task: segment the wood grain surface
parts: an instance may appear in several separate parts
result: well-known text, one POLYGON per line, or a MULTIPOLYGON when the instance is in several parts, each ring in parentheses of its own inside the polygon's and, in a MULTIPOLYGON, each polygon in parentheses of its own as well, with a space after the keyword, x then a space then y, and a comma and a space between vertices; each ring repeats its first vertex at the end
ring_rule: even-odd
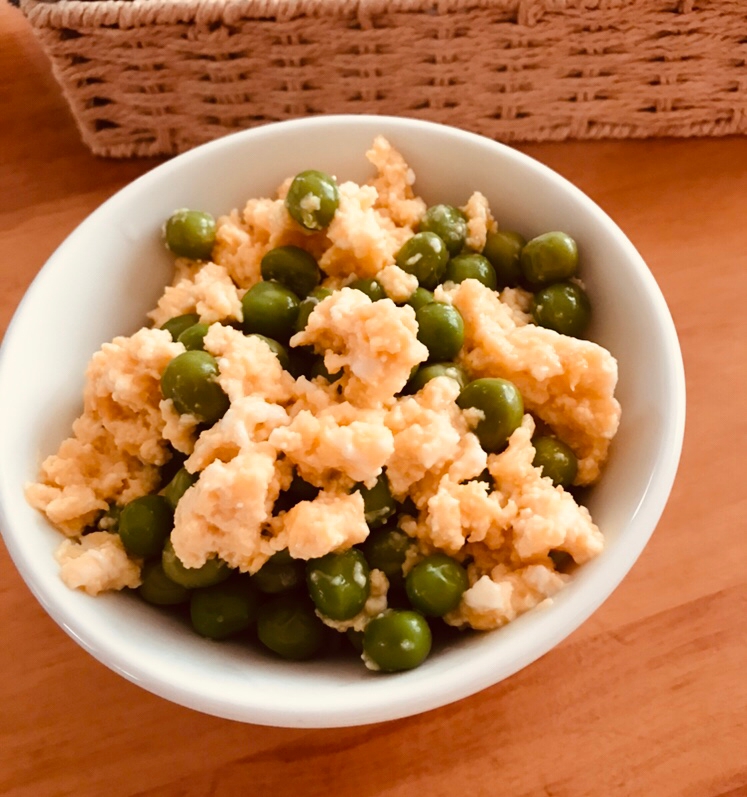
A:
MULTIPOLYGON (((398 797, 409 795, 507 795, 514 797, 739 797, 747 795, 747 501, 745 483, 747 364, 747 139, 537 144, 520 148, 576 182, 625 229, 650 266, 670 305, 683 347, 688 389, 688 420, 681 466, 667 509, 647 549, 625 581, 598 612, 559 647, 512 678, 459 703, 414 718, 352 729, 316 731, 259 728, 202 715, 148 694, 97 663, 60 630, 36 603, 0 545, 0 794, 10 797, 135 797, 232 795, 398 797)), ((40 49, 20 13, 0 1, 0 331, 4 331, 26 287, 54 249, 87 214, 155 161, 98 161, 84 149, 40 49)))

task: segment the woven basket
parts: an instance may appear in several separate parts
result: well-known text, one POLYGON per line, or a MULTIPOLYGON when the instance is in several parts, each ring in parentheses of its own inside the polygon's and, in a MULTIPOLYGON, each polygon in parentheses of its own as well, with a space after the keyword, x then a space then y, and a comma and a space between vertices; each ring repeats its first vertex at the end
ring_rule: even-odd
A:
POLYGON ((47 53, 87 145, 95 154, 118 157, 175 153, 230 132, 272 121, 323 113, 366 113, 410 116, 452 124, 502 141, 555 140, 577 138, 719 135, 747 132, 747 0, 59 0, 52 2, 21 0, 20 4, 47 53))

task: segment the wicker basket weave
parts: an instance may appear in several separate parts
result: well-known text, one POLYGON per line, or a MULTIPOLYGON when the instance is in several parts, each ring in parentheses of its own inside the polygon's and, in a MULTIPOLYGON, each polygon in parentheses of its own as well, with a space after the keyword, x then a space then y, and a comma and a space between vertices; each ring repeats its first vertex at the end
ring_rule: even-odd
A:
POLYGON ((320 113, 367 113, 412 116, 451 124, 505 141, 581 138, 716 135, 747 132, 747 0, 59 0, 52 2, 21 0, 20 4, 48 55, 86 143, 95 154, 119 157, 176 153, 223 134, 266 122, 320 113))

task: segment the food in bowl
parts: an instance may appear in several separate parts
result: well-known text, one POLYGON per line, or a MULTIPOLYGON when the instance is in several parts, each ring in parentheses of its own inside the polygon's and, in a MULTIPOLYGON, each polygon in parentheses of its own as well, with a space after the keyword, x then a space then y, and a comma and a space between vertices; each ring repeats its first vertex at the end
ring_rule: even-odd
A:
POLYGON ((616 360, 606 349, 581 337, 591 309, 579 277, 576 241, 561 232, 544 233, 527 242, 517 233, 500 229, 484 196, 475 191, 462 206, 427 205, 413 192, 414 173, 387 140, 378 136, 367 155, 377 172, 368 184, 342 182, 315 170, 284 180, 275 199, 254 199, 216 222, 196 210, 177 211, 165 225, 166 242, 177 256, 174 278, 149 316, 152 326, 104 344, 88 366, 83 412, 57 453, 47 458, 26 497, 67 537, 56 554, 65 584, 92 594, 128 587, 153 604, 189 604, 193 626, 204 636, 223 639, 256 624, 258 640, 281 656, 302 659, 318 653, 330 628, 349 636, 369 667, 389 671, 413 668, 429 654, 432 617, 459 628, 495 629, 550 598, 569 580, 568 562, 583 563, 602 552, 603 536, 572 491, 598 481, 619 421, 616 360))

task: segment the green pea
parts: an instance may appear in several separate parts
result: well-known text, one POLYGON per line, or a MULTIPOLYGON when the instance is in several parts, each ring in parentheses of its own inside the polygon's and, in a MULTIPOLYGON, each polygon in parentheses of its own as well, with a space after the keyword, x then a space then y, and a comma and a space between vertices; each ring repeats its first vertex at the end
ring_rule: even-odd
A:
POLYGON ((288 353, 290 362, 289 371, 295 380, 302 376, 311 379, 311 371, 317 361, 318 357, 311 346, 298 346, 289 348, 288 353))
POLYGON ((431 631, 425 619, 417 612, 405 610, 391 610, 368 622, 364 634, 363 647, 365 655, 384 672, 394 672, 412 669, 422 664, 430 652, 432 641, 431 631))
POLYGON ((163 490, 163 496, 172 510, 175 510, 178 503, 183 495, 198 479, 198 474, 192 474, 184 468, 181 468, 163 490))
POLYGON ((278 283, 261 281, 250 288, 242 299, 243 329, 246 334, 257 333, 273 339, 287 341, 293 333, 299 310, 299 300, 295 293, 278 283))
POLYGON ((529 284, 536 287, 540 287, 558 281, 567 279, 576 273, 578 266, 578 252, 576 241, 564 232, 548 232, 532 239, 522 248, 520 259, 522 274, 529 284))
POLYGON ((363 651, 363 644, 364 632, 349 628, 346 632, 346 636, 354 650, 360 655, 363 651))
POLYGON ((196 313, 189 313, 173 317, 165 322, 161 327, 161 329, 169 331, 174 341, 177 341, 182 332, 199 322, 200 318, 196 313))
POLYGON ((455 609, 459 604, 462 596, 469 585, 466 569, 446 554, 432 554, 416 564, 408 574, 406 581, 406 591, 413 608, 427 616, 440 617, 455 609))
POLYGON ((352 282, 348 287, 362 292, 368 296, 372 302, 382 300, 387 298, 386 292, 379 282, 374 279, 367 278, 365 279, 358 279, 352 282))
POLYGON ((261 334, 253 333, 248 337, 256 337, 263 341, 277 357, 281 365, 286 371, 290 371, 290 358, 287 349, 278 341, 261 334))
POLYGON ((429 362, 440 362, 452 360, 462 348, 464 341, 464 323, 461 315, 457 309, 451 305, 444 303, 434 302, 425 305, 416 311, 416 320, 418 324, 417 336, 419 341, 425 345, 429 352, 429 362))
POLYGON ((145 563, 141 576, 142 582, 138 590, 139 595, 147 602, 156 605, 164 606, 177 605, 186 602, 189 598, 190 593, 187 588, 170 580, 166 575, 159 560, 152 560, 145 563))
POLYGON ((494 269, 496 275, 498 288, 519 286, 522 277, 521 264, 521 252, 527 241, 519 233, 511 231, 498 231, 496 232, 488 233, 485 246, 482 253, 490 262, 494 269))
POLYGON ((217 381, 219 371, 217 361, 209 353, 202 351, 187 351, 173 358, 163 372, 161 379, 161 387, 164 397, 173 401, 175 409, 181 414, 189 413, 208 423, 213 423, 223 416, 229 405, 229 400, 217 381))
POLYGON ((578 467, 578 461, 572 449, 557 438, 550 436, 542 436, 531 440, 535 450, 533 462, 534 467, 542 468, 542 476, 551 478, 554 485, 566 488, 571 486, 576 478, 578 467))
POLYGON ((564 551, 557 549, 549 550, 548 556, 552 560, 554 567, 557 572, 568 572, 574 563, 574 561, 570 554, 564 551))
POLYGON ((173 523, 173 511, 165 498, 159 495, 145 495, 131 501, 122 509, 119 520, 119 535, 128 554, 138 557, 151 557, 160 554, 164 544, 172 529, 173 523))
POLYGON ((461 409, 476 408, 482 412, 483 418, 476 424, 474 431, 483 449, 489 453, 495 453, 502 450, 513 431, 521 425, 524 412, 521 394, 512 382, 498 378, 482 378, 470 382, 461 392, 456 402, 461 409))
POLYGON ((382 473, 378 478, 376 483, 372 488, 368 488, 361 484, 357 485, 357 489, 363 497, 365 519, 370 528, 376 528, 384 524, 396 512, 396 503, 392 497, 387 477, 382 473))
POLYGON ((317 357, 311 366, 309 373, 309 378, 312 379, 318 376, 322 376, 327 382, 332 383, 338 380, 343 375, 343 371, 339 370, 332 375, 328 370, 324 362, 324 357, 317 357))
POLYGON ((455 207, 443 204, 439 204, 428 208, 418 227, 418 232, 430 232, 439 236, 444 242, 450 254, 454 255, 460 252, 464 246, 468 234, 467 217, 462 211, 455 207))
POLYGON ((198 589, 192 592, 190 602, 190 617, 194 630, 202 636, 213 639, 224 639, 246 630, 256 621, 258 609, 258 597, 248 577, 242 574, 235 574, 228 580, 220 584, 198 589))
POLYGON ((434 301, 433 293, 422 287, 418 287, 408 299, 405 303, 417 311, 421 307, 434 301))
POLYGON ((539 290, 534 296, 531 305, 531 314, 538 325, 555 331, 561 334, 578 337, 585 331, 590 320, 591 312, 591 305, 587 295, 581 287, 571 282, 558 282, 539 290))
POLYGON ((168 578, 176 583, 188 588, 198 588, 210 586, 223 582, 231 576, 231 570, 226 562, 216 557, 207 560, 200 568, 187 568, 176 555, 170 538, 164 546, 161 560, 164 572, 168 578))
POLYGON ((309 317, 317 305, 325 298, 332 295, 332 292, 326 288, 318 287, 311 291, 307 297, 300 303, 299 310, 294 327, 295 332, 299 332, 304 330, 308 322, 309 317))
POLYGON ((460 389, 464 388, 468 382, 467 374, 462 367, 455 363, 451 362, 446 362, 442 363, 437 363, 421 365, 410 379, 407 385, 408 392, 415 393, 422 389, 430 380, 439 377, 445 376, 455 380, 459 385, 460 389))
POLYGON ((170 445, 168 445, 168 452, 170 456, 167 462, 160 468, 160 481, 158 491, 162 490, 173 478, 179 470, 183 467, 187 457, 184 453, 176 450, 170 445))
POLYGON ((208 213, 191 210, 184 209, 175 211, 166 223, 164 230, 165 243, 175 255, 195 260, 208 260, 211 256, 216 236, 216 226, 214 218, 208 213))
POLYGON ((292 481, 288 489, 280 493, 273 508, 273 513, 276 515, 281 512, 287 511, 297 504, 302 501, 312 501, 319 494, 319 489, 302 479, 298 474, 294 474, 292 481))
POLYGON ((286 548, 276 553, 251 577, 255 586, 260 592, 268 594, 275 594, 295 589, 305 582, 305 565, 303 561, 291 558, 286 548))
POLYGON ((488 493, 493 492, 494 488, 494 481, 492 476, 487 468, 485 468, 480 475, 471 480, 477 482, 482 482, 486 484, 488 488, 488 493))
POLYGON ((432 290, 440 283, 448 261, 449 254, 445 243, 439 236, 431 232, 419 232, 405 242, 395 257, 396 265, 406 272, 416 276, 420 285, 427 289, 432 290))
POLYGON ((402 569, 407 553, 412 545, 412 538, 396 527, 374 529, 363 543, 362 549, 369 566, 373 569, 382 570, 391 583, 403 581, 402 569))
POLYGON ((417 517, 418 513, 418 509, 415 503, 412 498, 408 494, 404 499, 399 506, 399 516, 406 515, 414 517, 417 517))
POLYGON ((268 251, 261 260, 261 273, 263 280, 269 281, 273 280, 281 284, 300 297, 306 297, 319 283, 321 274, 316 261, 310 253, 296 246, 281 246, 268 251))
POLYGON ((305 501, 311 501, 315 499, 319 493, 319 489, 303 479, 295 472, 292 481, 287 491, 296 499, 296 502, 305 501))
POLYGON ((294 660, 309 659, 319 652, 325 641, 325 626, 316 615, 308 600, 296 595, 281 595, 272 599, 260 607, 257 620, 257 633, 262 644, 283 658, 294 660))
POLYGON ((448 281, 456 283, 460 283, 467 279, 475 279, 494 291, 497 286, 496 273, 489 260, 480 254, 472 253, 466 253, 452 258, 448 263, 443 277, 444 282, 448 281))
POLYGON ((306 568, 306 578, 310 596, 321 614, 334 620, 346 620, 358 614, 365 604, 370 592, 369 568, 362 553, 356 549, 349 549, 341 553, 330 553, 320 558, 308 561, 306 568))
POLYGON ((337 184, 334 178, 324 172, 316 170, 307 170, 298 174, 292 182, 285 200, 285 207, 292 218, 304 228, 310 230, 323 230, 330 224, 339 205, 339 192, 337 184))
POLYGON ((177 340, 188 350, 204 350, 204 339, 209 329, 209 325, 204 323, 198 323, 189 327, 180 334, 177 340))

